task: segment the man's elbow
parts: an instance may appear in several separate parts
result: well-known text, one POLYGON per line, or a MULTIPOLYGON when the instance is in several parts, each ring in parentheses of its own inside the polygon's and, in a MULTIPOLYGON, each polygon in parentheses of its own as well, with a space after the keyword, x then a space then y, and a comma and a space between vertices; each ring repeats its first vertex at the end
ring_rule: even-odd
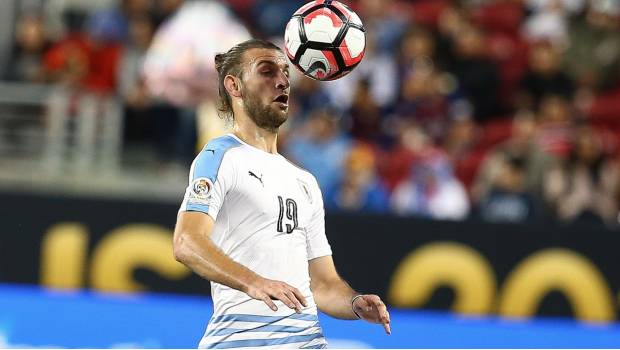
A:
POLYGON ((173 253, 175 260, 181 263, 186 264, 188 260, 189 256, 189 249, 187 243, 188 239, 187 234, 179 233, 181 234, 175 234, 173 241, 173 253))

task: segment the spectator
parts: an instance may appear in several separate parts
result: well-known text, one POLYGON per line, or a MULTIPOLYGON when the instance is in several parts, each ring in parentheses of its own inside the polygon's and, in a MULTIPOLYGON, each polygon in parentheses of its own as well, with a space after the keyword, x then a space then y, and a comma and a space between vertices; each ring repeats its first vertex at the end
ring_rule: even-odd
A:
POLYGON ((408 121, 417 123, 433 141, 438 142, 442 140, 450 123, 448 114, 449 106, 446 96, 443 95, 441 89, 441 78, 431 66, 420 67, 405 74, 399 100, 396 104, 394 109, 396 118, 402 121, 408 121))
POLYGON ((406 181, 409 177, 414 160, 423 149, 427 147, 428 143, 430 142, 428 137, 416 123, 395 124, 394 128, 398 131, 396 145, 379 160, 378 167, 380 175, 391 193, 401 182, 406 181))
POLYGON ((392 195, 391 204, 394 211, 401 215, 410 215, 435 219, 461 220, 467 217, 470 207, 465 188, 455 177, 448 159, 442 151, 428 147, 419 158, 415 160, 408 180, 398 185, 392 195))
POLYGON ((579 3, 583 6, 583 1, 575 0, 568 1, 556 0, 528 0, 529 8, 532 13, 524 24, 522 29, 524 37, 530 42, 548 41, 558 48, 564 48, 568 43, 568 27, 569 16, 571 12, 575 12, 580 10, 579 3))
POLYGON ((370 89, 369 82, 365 80, 360 80, 355 88, 353 102, 346 114, 346 121, 348 132, 352 137, 360 141, 374 143, 381 140, 382 116, 379 106, 374 101, 370 95, 370 89))
POLYGON ((77 87, 87 74, 89 65, 88 60, 88 43, 84 33, 78 32, 73 32, 54 44, 45 54, 43 60, 43 65, 46 76, 48 76, 50 81, 68 85, 73 87, 77 87))
POLYGON ((398 76, 396 60, 392 53, 382 52, 377 51, 374 37, 372 32, 367 29, 366 50, 363 60, 352 72, 347 75, 345 79, 340 79, 322 84, 333 101, 337 101, 334 107, 344 110, 350 108, 355 97, 356 88, 361 80, 367 81, 369 93, 374 103, 383 110, 390 106, 396 99, 398 92, 398 85, 394 83, 398 80, 398 76))
POLYGON ((328 210, 333 209, 341 211, 358 212, 370 212, 381 213, 389 211, 389 193, 377 177, 375 155, 371 147, 365 144, 357 144, 350 151, 345 161, 343 177, 339 184, 325 193, 325 205, 328 210))
POLYGON ((150 21, 151 20, 155 9, 153 0, 121 0, 120 5, 120 9, 122 14, 127 22, 127 34, 129 34, 129 27, 131 19, 148 17, 150 21))
POLYGON ((26 14, 17 21, 15 33, 15 45, 7 68, 4 73, 4 79, 15 81, 41 83, 45 81, 45 72, 43 68, 43 58, 44 52, 48 49, 50 44, 45 35, 45 31, 42 18, 34 14, 26 14))
POLYGON ((186 0, 157 0, 156 3, 157 5, 154 10, 155 24, 158 26, 162 24, 172 16, 182 7, 186 0))
POLYGON ((469 13, 465 7, 458 2, 450 1, 441 11, 438 19, 436 47, 436 58, 439 63, 446 67, 448 67, 453 57, 453 46, 458 37, 466 28, 471 26, 471 22, 469 13))
POLYGON ((87 26, 90 52, 89 67, 89 73, 85 78, 84 84, 86 88, 102 93, 106 93, 110 94, 115 92, 117 85, 117 73, 121 50, 121 44, 125 35, 120 20, 110 13, 103 12, 94 14, 89 20, 87 26))
POLYGON ((76 115, 76 155, 74 165, 79 172, 90 172, 95 170, 94 166, 99 167, 99 171, 114 172, 118 169, 122 136, 122 120, 120 104, 116 97, 117 73, 121 50, 120 40, 122 33, 116 18, 109 12, 98 12, 89 19, 86 33, 80 32, 71 33, 64 39, 52 47, 45 57, 45 67, 61 84, 49 98, 48 107, 47 140, 45 162, 50 172, 59 174, 67 143, 68 116, 76 115), (100 155, 100 160, 95 162, 96 156, 100 155))
POLYGON ((553 155, 540 149, 536 141, 537 127, 535 117, 529 113, 520 113, 515 116, 512 122, 512 134, 510 138, 489 151, 479 169, 472 191, 472 201, 477 204, 489 197, 493 187, 497 184, 503 172, 515 173, 522 173, 523 181, 523 191, 532 195, 534 200, 540 203, 543 198, 543 180, 550 169, 555 166, 557 160, 553 155), (510 164, 512 159, 521 162, 512 165, 513 169, 506 169, 506 164, 510 164))
POLYGON ((91 0, 87 1, 79 0, 47 0, 43 2, 46 21, 46 31, 52 40, 60 40, 66 37, 82 25, 85 18, 94 13, 100 11, 107 11, 114 8, 117 4, 119 0, 91 0))
POLYGON ((129 40, 124 44, 118 72, 119 92, 126 100, 128 106, 134 108, 141 108, 146 106, 150 102, 146 88, 142 80, 142 68, 146 53, 151 43, 154 32, 154 25, 148 17, 136 17, 131 19, 129 26, 129 40))
POLYGON ((367 33, 373 33, 377 53, 390 53, 395 52, 398 44, 407 27, 408 22, 407 11, 402 11, 405 5, 405 2, 394 0, 384 0, 380 1, 372 0, 359 0, 359 15, 363 18, 367 33))
POLYGON ((543 11, 559 6, 567 15, 572 16, 576 15, 582 12, 588 0, 525 0, 528 9, 532 12, 538 12, 543 11))
POLYGON ((304 124, 299 133, 290 137, 286 149, 289 156, 300 165, 312 173, 316 178, 322 191, 325 192, 334 187, 342 178, 344 161, 351 147, 351 141, 348 135, 342 132, 339 127, 335 112, 324 109, 316 109, 304 124))
POLYGON ((560 165, 554 168, 546 179, 545 184, 545 190, 546 198, 555 210, 559 219, 566 222, 603 222, 610 225, 614 224, 618 212, 615 200, 615 191, 618 185, 618 166, 606 155, 602 151, 599 137, 591 127, 582 125, 577 132, 570 156, 560 165))
POLYGON ((297 9, 304 5, 305 1, 299 0, 254 0, 252 12, 256 27, 262 36, 267 37, 280 36, 283 32, 290 17, 297 9))
POLYGON ((154 25, 150 17, 136 17, 129 18, 129 37, 123 48, 119 69, 118 80, 119 84, 118 91, 124 102, 124 131, 126 143, 149 143, 157 152, 158 160, 165 161, 171 161, 173 156, 179 157, 177 146, 174 139, 178 114, 178 109, 152 97, 148 91, 142 75, 142 68, 146 53, 151 43, 154 32, 154 25))
POLYGON ((521 82, 521 93, 519 107, 531 110, 535 110, 538 106, 542 97, 546 95, 558 95, 568 100, 572 99, 574 87, 572 79, 561 69, 561 58, 557 48, 546 42, 538 42, 532 47, 529 56, 529 68, 521 82))
POLYGON ((484 32, 479 28, 472 25, 466 25, 456 38, 453 44, 453 59, 450 65, 450 71, 456 76, 459 86, 459 91, 472 103, 474 118, 478 121, 484 121, 490 119, 500 111, 498 103, 499 79, 499 74, 498 69, 494 63, 486 57, 485 36, 484 32))
POLYGON ((486 195, 482 198, 478 209, 480 217, 485 221, 490 222, 510 222, 512 223, 530 221, 534 219, 537 215, 536 202, 534 196, 527 190, 525 179, 526 159, 518 157, 508 157, 500 161, 498 175, 494 178, 489 190, 486 195))
POLYGON ((398 66, 399 76, 403 76, 413 70, 420 69, 424 69, 428 70, 431 67, 435 66, 435 43, 431 32, 422 27, 411 26, 404 35, 399 47, 398 62, 398 66))
POLYGON ((359 2, 358 14, 362 17, 366 32, 366 49, 363 61, 357 66, 355 70, 348 74, 346 78, 323 84, 334 102, 337 101, 335 107, 346 111, 352 106, 360 79, 368 82, 367 87, 369 95, 373 103, 383 110, 389 107, 396 99, 398 92, 398 86, 393 82, 398 81, 398 74, 396 60, 393 53, 406 27, 406 19, 397 9, 403 3, 393 0, 386 1, 364 0, 359 2))
POLYGON ((294 97, 296 102, 295 104, 296 112, 293 121, 296 125, 306 120, 316 106, 328 106, 332 103, 330 96, 318 81, 304 77, 299 77, 295 86, 295 90, 294 97))
POLYGON ((453 165, 457 165, 460 160, 465 159, 468 154, 473 151, 478 141, 477 137, 478 133, 477 126, 471 118, 463 117, 458 117, 453 119, 447 128, 446 136, 441 144, 443 148, 446 152, 453 165))
POLYGON ((78 31, 69 33, 66 37, 55 44, 45 55, 44 64, 53 81, 64 82, 79 88, 84 88, 92 92, 108 94, 115 92, 118 65, 121 49, 120 41, 123 34, 116 17, 109 12, 99 12, 91 17, 87 24, 87 32, 78 31))
POLYGON ((569 31, 569 46, 564 56, 566 67, 568 72, 578 84, 580 88, 592 90, 603 90, 615 87, 620 79, 620 2, 613 0, 590 0, 585 18, 578 18, 572 22, 569 31))
POLYGON ((552 154, 561 158, 566 157, 570 151, 574 122, 569 103, 564 97, 557 95, 547 95, 541 99, 537 114, 537 133, 536 137, 538 146, 541 150, 552 154))

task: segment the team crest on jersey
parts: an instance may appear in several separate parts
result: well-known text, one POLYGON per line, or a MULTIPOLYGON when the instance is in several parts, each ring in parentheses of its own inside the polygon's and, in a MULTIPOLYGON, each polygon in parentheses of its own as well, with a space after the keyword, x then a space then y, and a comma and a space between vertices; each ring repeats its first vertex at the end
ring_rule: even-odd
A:
POLYGON ((194 198, 204 200, 210 198, 210 194, 213 187, 213 183, 207 178, 198 178, 193 181, 192 186, 192 195, 194 198))
POLYGON ((304 194, 311 205, 313 202, 312 196, 310 190, 310 189, 307 183, 300 179, 297 179, 297 181, 303 194, 304 194))

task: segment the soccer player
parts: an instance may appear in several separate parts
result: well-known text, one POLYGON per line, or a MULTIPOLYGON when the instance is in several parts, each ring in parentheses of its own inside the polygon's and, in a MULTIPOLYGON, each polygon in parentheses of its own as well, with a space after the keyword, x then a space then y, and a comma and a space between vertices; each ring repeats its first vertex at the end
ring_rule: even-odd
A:
POLYGON ((219 113, 233 121, 233 132, 209 142, 195 159, 190 169, 189 182, 178 216, 174 236, 174 257, 204 278, 211 281, 214 312, 199 346, 203 348, 257 347, 324 348, 326 344, 317 316, 317 309, 339 319, 361 319, 382 325, 387 333, 391 333, 389 313, 379 296, 358 294, 337 274, 325 233, 323 199, 316 180, 310 173, 293 165, 276 151, 278 129, 287 120, 290 88, 289 67, 281 50, 272 43, 260 40, 248 40, 215 57, 215 62, 219 77, 219 113))

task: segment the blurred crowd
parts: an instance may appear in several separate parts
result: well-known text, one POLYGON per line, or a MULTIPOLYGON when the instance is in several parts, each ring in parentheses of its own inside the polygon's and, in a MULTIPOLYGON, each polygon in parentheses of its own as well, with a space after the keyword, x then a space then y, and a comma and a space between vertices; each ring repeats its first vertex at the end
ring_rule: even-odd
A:
MULTIPOLYGON (((344 0, 364 21, 367 35, 367 49, 363 63, 345 78, 332 82, 317 82, 297 75, 293 83, 290 121, 282 131, 279 151, 318 177, 328 211, 391 213, 437 219, 458 220, 471 217, 490 222, 525 222, 540 221, 585 222, 617 227, 620 198, 620 174, 618 167, 620 132, 620 1, 607 0, 344 0)), ((4 80, 54 83, 74 87, 66 103, 69 112, 78 107, 73 97, 85 92, 118 97, 122 102, 123 148, 134 144, 149 145, 162 160, 186 164, 194 157, 196 141, 195 108, 178 107, 150 96, 141 75, 141 65, 156 29, 184 4, 184 0, 121 0, 73 1, 45 0, 46 6, 23 10, 17 21, 11 63, 5 68, 4 80)), ((305 0, 219 0, 256 36, 281 42, 287 19, 305 0)))

